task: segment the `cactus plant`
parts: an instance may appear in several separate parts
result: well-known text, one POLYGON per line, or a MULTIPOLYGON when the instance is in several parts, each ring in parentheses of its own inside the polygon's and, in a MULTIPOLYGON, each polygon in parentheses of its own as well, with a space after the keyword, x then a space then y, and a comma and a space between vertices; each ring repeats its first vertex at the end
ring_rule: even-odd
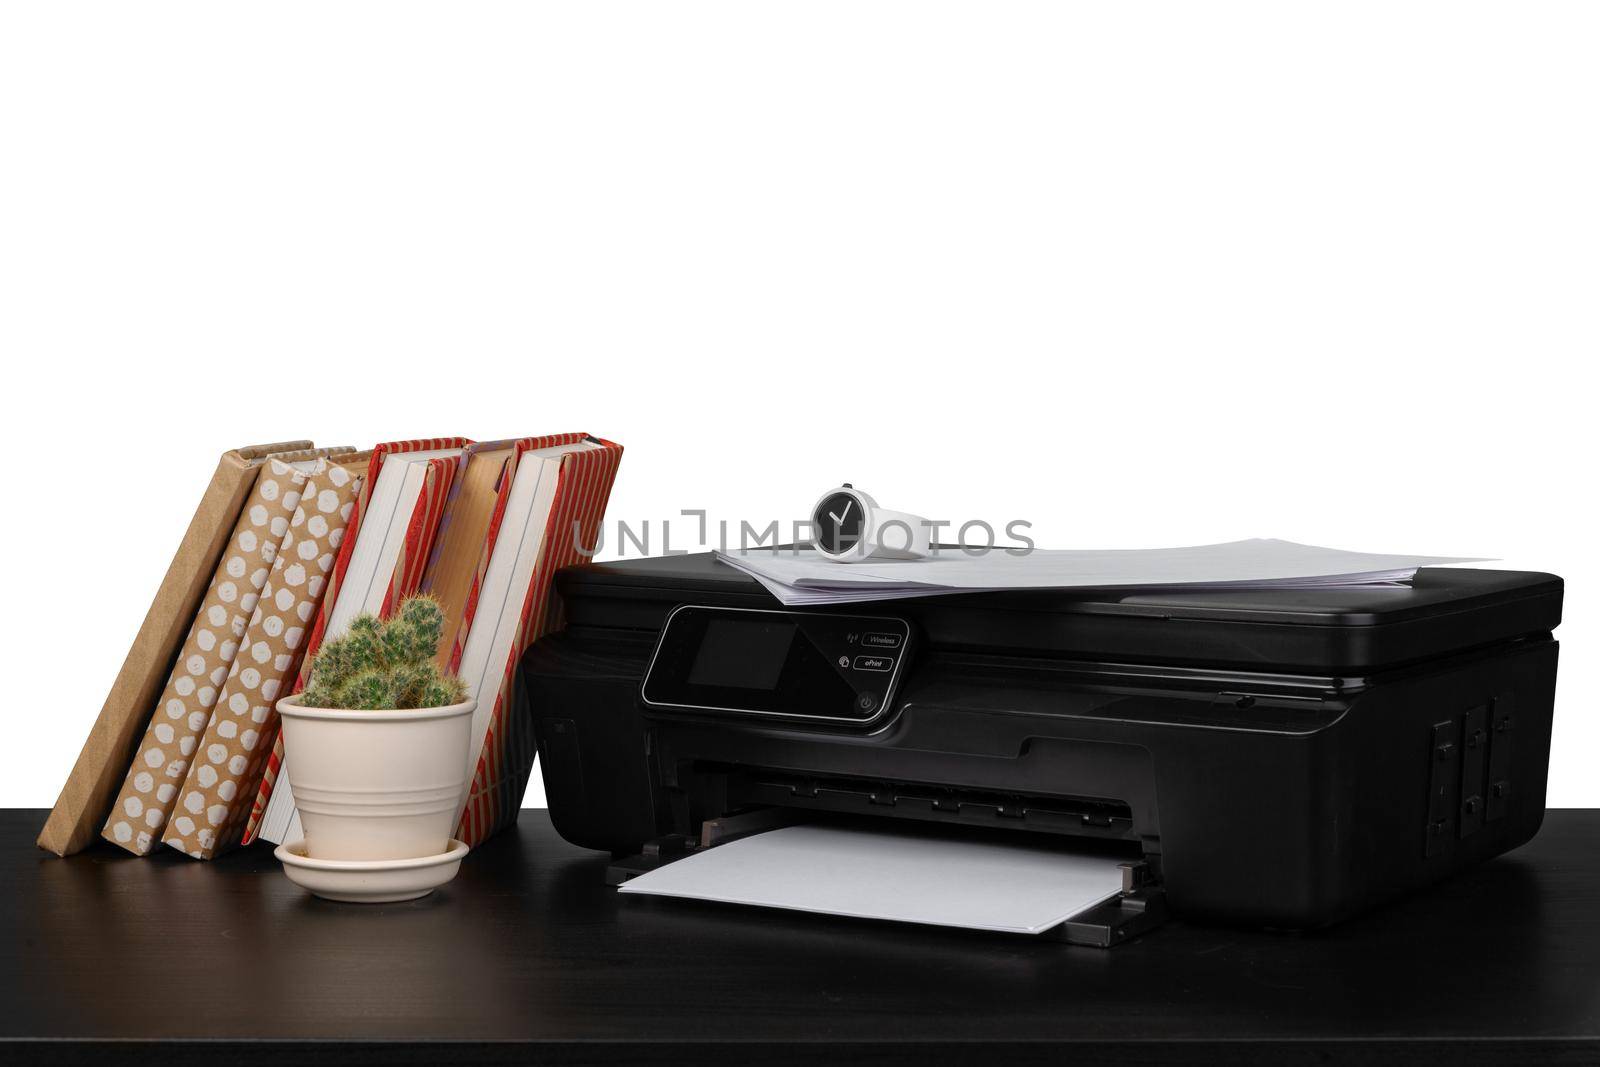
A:
POLYGON ((430 596, 415 596, 406 600, 387 622, 367 613, 353 620, 346 634, 323 644, 314 658, 311 679, 300 700, 309 707, 369 710, 409 709, 450 706, 466 699, 466 685, 459 677, 442 673, 433 661, 443 629, 443 615, 439 603, 430 596))

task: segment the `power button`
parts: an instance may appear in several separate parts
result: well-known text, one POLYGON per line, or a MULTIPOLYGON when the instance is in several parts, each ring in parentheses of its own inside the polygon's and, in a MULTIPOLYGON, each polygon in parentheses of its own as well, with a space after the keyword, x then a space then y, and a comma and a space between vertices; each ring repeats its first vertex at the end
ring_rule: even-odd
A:
POLYGON ((875 693, 867 691, 859 694, 856 699, 856 705, 858 709, 864 712, 870 712, 876 708, 878 699, 875 693))

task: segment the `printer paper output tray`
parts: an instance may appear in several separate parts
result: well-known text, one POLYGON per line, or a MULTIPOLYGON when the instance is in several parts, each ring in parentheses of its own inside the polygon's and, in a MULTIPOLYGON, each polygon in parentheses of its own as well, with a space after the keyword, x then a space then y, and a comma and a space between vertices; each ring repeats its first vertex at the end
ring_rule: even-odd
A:
MULTIPOLYGON (((881 873, 864 872, 857 885, 856 872, 836 861, 813 867, 814 857, 808 853, 785 859, 802 867, 783 871, 775 895, 770 889, 757 899, 739 895, 749 891, 743 865, 761 860, 743 854, 714 871, 704 871, 646 891, 667 896, 792 908, 829 914, 1023 933, 1086 946, 1108 948, 1151 931, 1166 918, 1165 895, 1144 861, 1116 862, 1114 857, 1061 854, 1058 859, 1078 866, 1076 883, 1053 868, 1044 871, 1045 885, 1033 887, 1031 909, 1044 908, 1058 917, 1031 929, 994 925, 996 912, 1016 914, 1017 896, 1027 888, 1028 873, 1037 881, 1041 871, 1018 872, 1006 850, 979 846, 980 851, 1000 851, 998 869, 969 870, 995 858, 981 855, 976 864, 961 842, 911 839, 922 856, 953 864, 954 878, 921 878, 914 869, 898 875, 902 884, 883 885, 881 873), (838 871, 832 906, 820 903, 811 874, 818 869, 838 871), (1071 904, 1074 894, 1088 896, 1082 906, 1071 904), (899 899, 904 895, 917 897, 915 902, 899 899)), ((816 836, 862 834, 869 840, 855 850, 892 851, 899 841, 853 822, 842 828, 806 825, 791 812, 770 807, 706 822, 699 841, 675 834, 648 843, 642 853, 615 861, 607 868, 606 883, 618 887, 692 857, 699 859, 716 847, 737 840, 781 850, 783 834, 816 830, 816 836)), ((1025 858, 1055 864, 1058 858, 1035 848, 1025 858)))

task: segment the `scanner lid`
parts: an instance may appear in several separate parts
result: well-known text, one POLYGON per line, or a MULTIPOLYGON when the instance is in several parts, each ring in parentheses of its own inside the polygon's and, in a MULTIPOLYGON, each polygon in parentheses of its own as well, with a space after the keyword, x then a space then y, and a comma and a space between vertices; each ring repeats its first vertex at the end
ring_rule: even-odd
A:
MULTIPOLYGON (((906 618, 922 629, 927 644, 936 649, 1130 663, 1162 663, 1334 674, 1398 666, 1521 637, 1546 635, 1560 623, 1563 580, 1547 573, 1463 568, 1422 568, 1409 584, 1311 589, 1244 589, 1227 591, 1043 590, 958 594, 788 610, 887 614, 906 618)), ((557 578, 571 624, 657 631, 673 607, 686 603, 779 609, 783 606, 753 578, 704 552, 579 566, 564 570, 557 578)))

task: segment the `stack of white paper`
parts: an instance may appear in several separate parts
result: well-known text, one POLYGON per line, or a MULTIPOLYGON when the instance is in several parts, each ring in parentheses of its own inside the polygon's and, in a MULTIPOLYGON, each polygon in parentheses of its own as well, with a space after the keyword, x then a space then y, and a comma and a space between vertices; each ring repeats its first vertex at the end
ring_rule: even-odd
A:
POLYGON ((1029 845, 799 824, 726 843, 672 863, 622 884, 621 892, 710 900, 850 916, 1036 935, 1119 893, 1122 882, 1119 859, 1068 852, 1058 844, 1029 845))
POLYGON ((1037 550, 1017 557, 997 548, 977 557, 948 548, 932 558, 906 561, 874 560, 852 564, 834 563, 811 550, 765 549, 717 555, 726 562, 754 576, 785 605, 846 603, 943 594, 1020 589, 1310 588, 1406 581, 1422 566, 1483 561, 1476 558, 1359 553, 1270 539, 1255 539, 1222 544, 1166 549, 1098 550, 1037 550))

